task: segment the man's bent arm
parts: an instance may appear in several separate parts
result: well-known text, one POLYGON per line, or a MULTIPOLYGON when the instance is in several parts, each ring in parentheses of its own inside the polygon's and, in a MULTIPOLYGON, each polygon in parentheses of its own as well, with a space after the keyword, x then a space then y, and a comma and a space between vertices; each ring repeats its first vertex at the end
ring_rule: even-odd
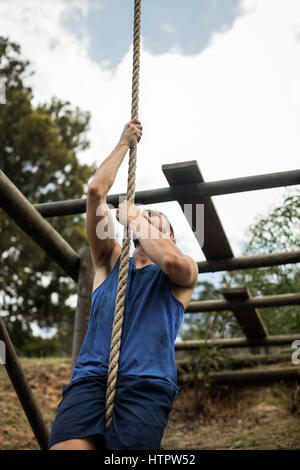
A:
POLYGON ((162 238, 162 232, 149 222, 146 218, 139 214, 138 216, 129 221, 129 226, 134 235, 138 239, 141 246, 154 263, 156 263, 167 275, 172 282, 180 286, 187 287, 193 287, 196 285, 198 277, 198 268, 196 263, 190 256, 184 255, 170 238, 162 238), (150 230, 151 236, 148 236, 150 230))

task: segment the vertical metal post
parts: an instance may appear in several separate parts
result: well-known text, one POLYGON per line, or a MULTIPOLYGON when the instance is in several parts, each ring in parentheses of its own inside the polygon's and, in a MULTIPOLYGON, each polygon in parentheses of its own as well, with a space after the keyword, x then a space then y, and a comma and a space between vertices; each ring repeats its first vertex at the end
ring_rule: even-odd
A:
POLYGON ((78 279, 77 299, 77 303, 75 315, 72 354, 72 371, 76 363, 79 352, 85 336, 88 324, 91 305, 91 298, 94 274, 93 264, 92 263, 89 246, 85 246, 79 251, 80 263, 78 279))

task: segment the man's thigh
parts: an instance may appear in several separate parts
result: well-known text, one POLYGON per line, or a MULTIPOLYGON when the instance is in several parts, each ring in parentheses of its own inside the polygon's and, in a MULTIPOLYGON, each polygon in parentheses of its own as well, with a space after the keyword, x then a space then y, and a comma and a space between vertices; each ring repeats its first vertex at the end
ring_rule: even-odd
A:
POLYGON ((63 398, 58 407, 56 417, 52 427, 48 447, 53 449, 57 444, 61 447, 77 445, 88 447, 86 446, 94 445, 94 439, 91 439, 92 436, 103 436, 105 429, 104 415, 105 397, 105 380, 93 377, 86 380, 71 384, 64 389, 63 394, 63 398))
POLYGON ((126 375, 125 374, 118 377, 117 389, 115 399, 112 423, 109 428, 105 433, 104 438, 105 447, 110 450, 159 450, 163 433, 168 421, 168 416, 177 392, 167 383, 161 381, 145 378, 126 375))

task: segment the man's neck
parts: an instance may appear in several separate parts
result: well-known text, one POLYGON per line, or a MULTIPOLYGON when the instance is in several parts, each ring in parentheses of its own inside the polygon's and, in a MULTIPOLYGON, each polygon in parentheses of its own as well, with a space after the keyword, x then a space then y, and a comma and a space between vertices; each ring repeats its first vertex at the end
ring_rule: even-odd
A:
POLYGON ((146 253, 141 246, 138 245, 135 249, 132 256, 134 258, 137 269, 147 265, 154 264, 153 262, 146 253))

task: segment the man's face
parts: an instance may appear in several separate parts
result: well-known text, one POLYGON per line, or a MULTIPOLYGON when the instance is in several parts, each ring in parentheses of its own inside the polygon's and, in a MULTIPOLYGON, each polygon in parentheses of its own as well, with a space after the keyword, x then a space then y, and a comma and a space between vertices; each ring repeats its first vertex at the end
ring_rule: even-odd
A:
POLYGON ((168 220, 161 214, 155 211, 150 210, 146 210, 142 212, 142 216, 146 218, 150 224, 154 226, 161 232, 165 235, 168 235, 172 237, 172 234, 170 234, 170 226, 168 220))

